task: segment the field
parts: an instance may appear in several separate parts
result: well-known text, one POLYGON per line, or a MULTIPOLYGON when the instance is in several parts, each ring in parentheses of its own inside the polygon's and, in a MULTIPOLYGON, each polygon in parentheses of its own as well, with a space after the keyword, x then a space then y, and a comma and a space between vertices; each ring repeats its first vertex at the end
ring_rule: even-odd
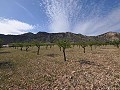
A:
POLYGON ((40 49, 40 55, 37 55, 37 48, 34 47, 30 48, 28 52, 24 51, 20 51, 20 49, 8 48, 4 48, 0 49, 0 90, 120 90, 120 49, 117 48, 113 46, 109 46, 105 47, 105 46, 94 48, 93 46, 93 51, 90 50, 90 46, 86 48, 86 53, 83 53, 83 49, 76 46, 66 50, 66 55, 67 59, 66 63, 63 58, 63 53, 61 52, 57 46, 55 46, 46 50, 45 46, 40 49))

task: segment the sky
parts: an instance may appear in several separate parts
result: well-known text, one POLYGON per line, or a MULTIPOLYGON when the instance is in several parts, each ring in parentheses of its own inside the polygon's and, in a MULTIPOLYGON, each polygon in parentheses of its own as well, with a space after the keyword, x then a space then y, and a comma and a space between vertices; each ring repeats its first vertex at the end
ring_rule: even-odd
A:
POLYGON ((97 35, 111 31, 114 32, 120 32, 120 0, 0 0, 0 34, 12 34, 16 35, 25 33, 30 32, 34 33, 41 32, 57 33, 60 32, 70 32, 80 34, 88 35, 90 36, 97 35))

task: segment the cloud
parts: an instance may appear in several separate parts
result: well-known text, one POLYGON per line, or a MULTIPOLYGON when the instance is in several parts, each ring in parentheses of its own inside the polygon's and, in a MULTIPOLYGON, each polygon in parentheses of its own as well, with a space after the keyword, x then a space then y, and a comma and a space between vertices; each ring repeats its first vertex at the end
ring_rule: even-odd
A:
POLYGON ((49 29, 50 27, 50 32, 58 32, 62 31, 60 32, 67 31, 69 27, 68 24, 67 18, 64 13, 65 13, 62 7, 61 6, 62 2, 61 4, 62 1, 58 2, 60 1, 54 0, 52 0, 48 1, 50 0, 47 0, 43 1, 45 5, 46 9, 46 13, 47 15, 50 19, 50 24, 49 29))
POLYGON ((50 25, 49 27, 51 32, 66 32, 71 30, 71 23, 72 25, 74 21, 75 23, 78 17, 78 13, 75 12, 78 11, 80 7, 77 5, 77 4, 79 0, 43 0, 44 5, 46 10, 46 13, 50 20, 50 25), (74 17, 74 19, 71 19, 71 17, 74 17))
POLYGON ((120 6, 120 2, 119 0, 110 4, 107 2, 111 2, 113 1, 105 0, 43 0, 43 3, 45 7, 47 16, 49 17, 50 26, 49 27, 51 32, 68 32, 81 33, 87 35, 97 35, 105 32, 112 31, 120 31, 120 9, 119 4, 120 6), (107 5, 108 4, 110 5, 107 5))
POLYGON ((120 8, 117 8, 115 9, 108 14, 108 15, 103 18, 94 18, 85 22, 79 22, 75 27, 73 31, 74 32, 78 33, 81 32, 83 34, 92 35, 96 35, 107 32, 112 31, 120 31, 120 16, 119 18, 120 14, 120 8))
POLYGON ((17 20, 11 19, 0 18, 0 34, 21 34, 29 31, 35 28, 35 26, 22 22, 17 20))
POLYGON ((24 10, 33 18, 34 18, 33 14, 26 8, 24 6, 17 2, 15 2, 15 4, 24 10))
POLYGON ((90 24, 91 25, 90 20, 88 23, 88 20, 92 18, 96 15, 96 17, 100 16, 101 6, 103 6, 105 0, 104 0, 101 2, 95 3, 94 1, 84 0, 43 0, 44 5, 46 10, 46 13, 50 20, 50 28, 51 32, 66 32, 70 31, 71 32, 75 32, 75 34, 78 30, 79 32, 80 33, 85 32, 86 28, 87 30, 90 24), (82 30, 79 30, 79 24, 82 28, 82 30), (84 20, 85 24, 83 22, 84 20))

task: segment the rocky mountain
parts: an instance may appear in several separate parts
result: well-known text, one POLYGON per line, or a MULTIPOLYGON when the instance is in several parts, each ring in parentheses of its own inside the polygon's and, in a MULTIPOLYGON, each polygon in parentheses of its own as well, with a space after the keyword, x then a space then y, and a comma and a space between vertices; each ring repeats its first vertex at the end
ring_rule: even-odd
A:
POLYGON ((27 33, 19 35, 6 35, 0 34, 0 38, 3 39, 4 43, 5 44, 17 42, 29 42, 35 40, 43 42, 50 42, 52 43, 60 39, 67 39, 71 41, 72 42, 88 41, 103 41, 120 40, 120 33, 114 32, 109 32, 96 36, 87 36, 80 34, 70 33, 72 32, 55 33, 39 32, 36 34, 34 34, 30 32, 28 33, 27 33))
POLYGON ((105 33, 101 35, 97 36, 100 38, 103 38, 107 40, 113 41, 114 40, 120 40, 120 33, 114 32, 109 32, 105 33))

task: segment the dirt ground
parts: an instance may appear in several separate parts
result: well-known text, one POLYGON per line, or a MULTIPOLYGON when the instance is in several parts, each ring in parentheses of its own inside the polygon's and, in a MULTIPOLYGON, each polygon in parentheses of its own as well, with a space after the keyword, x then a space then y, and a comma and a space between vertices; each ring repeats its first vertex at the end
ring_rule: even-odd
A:
POLYGON ((67 59, 66 63, 63 59, 63 53, 59 49, 57 46, 55 46, 46 50, 45 46, 40 49, 40 55, 37 55, 37 48, 33 47, 30 48, 28 52, 24 51, 20 51, 20 49, 8 48, 4 48, 0 49, 0 90, 120 90, 120 49, 117 48, 113 46, 108 46, 106 47, 104 46, 96 48, 96 50, 93 46, 93 51, 90 50, 90 46, 86 48, 86 53, 83 53, 83 49, 76 46, 66 50, 66 55, 67 59))

